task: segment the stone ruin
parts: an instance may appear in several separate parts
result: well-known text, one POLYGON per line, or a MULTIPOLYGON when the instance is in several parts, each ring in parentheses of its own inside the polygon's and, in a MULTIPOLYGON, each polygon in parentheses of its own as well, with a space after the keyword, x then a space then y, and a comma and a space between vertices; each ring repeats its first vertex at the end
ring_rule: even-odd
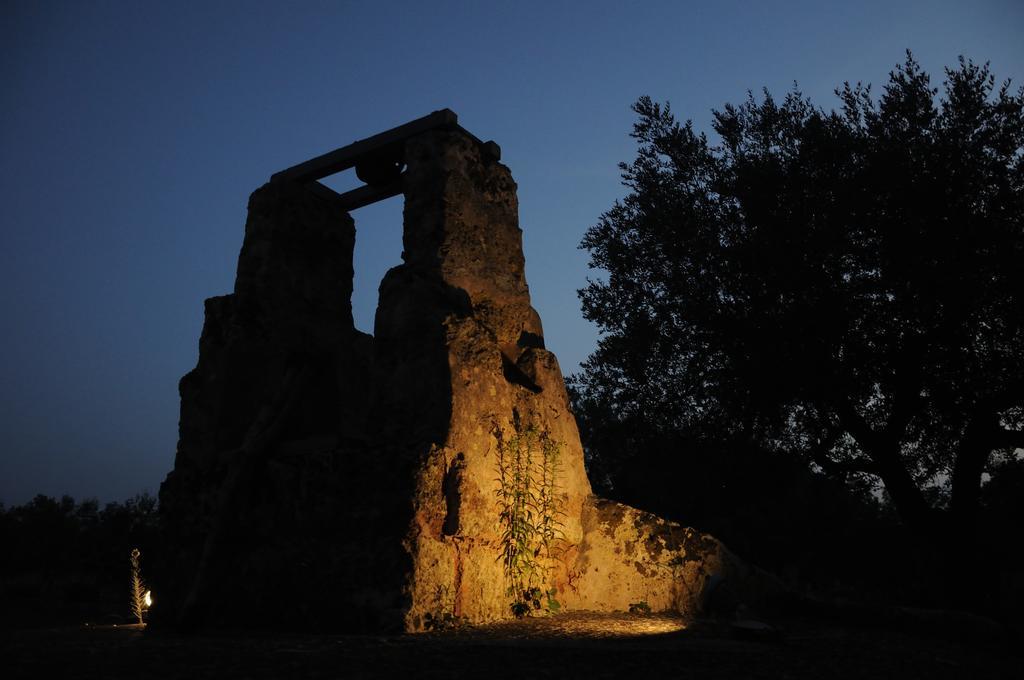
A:
POLYGON ((631 605, 695 615, 718 603, 762 600, 769 577, 735 559, 715 538, 592 494, 580 440, 557 359, 545 347, 543 330, 525 279, 515 183, 494 142, 482 142, 458 125, 455 113, 443 110, 280 172, 251 195, 233 294, 207 299, 198 363, 181 381, 180 435, 174 468, 159 490, 164 551, 153 584, 152 624, 185 628, 255 626, 341 630, 420 631, 455 621, 490 622, 518 614, 560 610, 627 611, 631 605), (355 226, 349 211, 400 193, 404 198, 403 261, 381 281, 373 337, 354 329, 351 307, 355 226), (353 167, 365 186, 339 195, 316 180, 353 167))

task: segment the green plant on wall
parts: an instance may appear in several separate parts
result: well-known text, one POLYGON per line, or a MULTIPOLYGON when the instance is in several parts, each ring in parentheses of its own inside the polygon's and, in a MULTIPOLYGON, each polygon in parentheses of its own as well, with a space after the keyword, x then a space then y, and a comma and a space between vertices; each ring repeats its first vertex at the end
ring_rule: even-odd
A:
POLYGON ((498 442, 497 470, 498 474, 496 495, 498 500, 502 563, 513 615, 520 617, 536 612, 557 612, 561 607, 556 598, 557 591, 549 582, 550 564, 562 539, 563 500, 559 491, 560 461, 560 445, 533 425, 519 428, 517 421, 514 435, 506 440, 497 424, 493 430, 498 442))
POLYGON ((539 437, 541 459, 539 481, 537 493, 537 507, 538 515, 537 536, 545 557, 551 559, 558 543, 563 539, 561 518, 565 515, 561 496, 559 492, 557 481, 561 473, 561 452, 560 445, 548 437, 547 433, 542 433, 539 437))

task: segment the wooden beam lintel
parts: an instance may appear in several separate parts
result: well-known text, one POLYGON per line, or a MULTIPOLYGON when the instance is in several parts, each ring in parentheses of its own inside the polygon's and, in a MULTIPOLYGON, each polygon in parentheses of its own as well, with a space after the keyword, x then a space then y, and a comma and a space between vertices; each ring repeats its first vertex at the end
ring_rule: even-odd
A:
POLYGON ((397 180, 385 185, 374 186, 365 185, 343 193, 339 193, 318 182, 312 182, 309 186, 316 194, 333 201, 337 201, 342 209, 348 212, 403 193, 403 176, 397 180))
POLYGON ((329 152, 279 172, 271 176, 271 181, 290 181, 305 182, 317 180, 355 166, 359 159, 369 154, 382 151, 400 144, 410 137, 432 129, 457 126, 457 115, 449 109, 442 109, 423 117, 370 137, 329 152))

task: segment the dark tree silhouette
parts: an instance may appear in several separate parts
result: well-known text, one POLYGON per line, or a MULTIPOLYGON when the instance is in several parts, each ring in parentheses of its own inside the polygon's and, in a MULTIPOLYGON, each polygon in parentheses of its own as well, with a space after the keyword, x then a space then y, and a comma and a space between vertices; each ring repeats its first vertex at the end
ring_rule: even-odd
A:
POLYGON ((836 91, 842 108, 827 113, 794 90, 780 104, 768 93, 713 113, 717 145, 646 96, 635 103, 637 159, 620 167, 629 193, 588 230, 581 246, 591 252, 591 266, 607 274, 580 291, 585 316, 602 329, 598 348, 575 379, 576 404, 586 420, 606 430, 588 438, 589 455, 606 464, 631 446, 624 439, 682 432, 701 441, 798 455, 815 469, 851 483, 880 480, 903 522, 922 538, 933 539, 952 530, 974 537, 984 472, 1024 445, 1024 90, 997 87, 988 67, 963 60, 947 72, 942 96, 908 51, 876 102, 868 86, 846 84, 836 91))

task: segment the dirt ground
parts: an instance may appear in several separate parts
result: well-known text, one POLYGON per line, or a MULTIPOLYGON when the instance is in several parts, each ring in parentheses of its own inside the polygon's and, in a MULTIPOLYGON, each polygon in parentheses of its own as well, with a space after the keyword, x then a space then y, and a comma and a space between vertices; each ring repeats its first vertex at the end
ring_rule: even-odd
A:
POLYGON ((165 678, 504 678, 829 678, 947 678, 1024 678, 1024 655, 1009 638, 968 639, 954 630, 924 632, 869 624, 847 625, 802 619, 773 622, 770 630, 751 630, 727 623, 697 622, 688 626, 680 619, 665 615, 594 614, 576 613, 431 634, 392 636, 353 636, 219 633, 196 636, 182 636, 145 631, 141 626, 87 626, 0 632, 0 674, 7 678, 78 678, 150 680, 165 678))

